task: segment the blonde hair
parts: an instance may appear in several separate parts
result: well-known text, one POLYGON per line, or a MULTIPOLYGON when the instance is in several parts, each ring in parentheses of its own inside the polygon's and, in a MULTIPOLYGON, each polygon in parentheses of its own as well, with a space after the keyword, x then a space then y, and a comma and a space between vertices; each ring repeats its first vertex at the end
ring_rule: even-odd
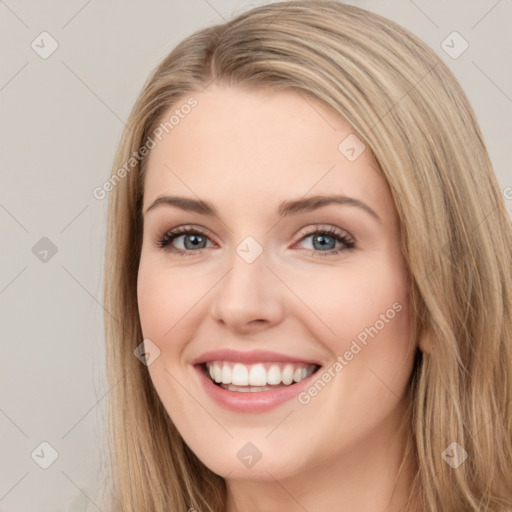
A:
MULTIPOLYGON (((403 252, 410 274, 419 352, 411 379, 410 449, 418 468, 412 490, 425 512, 502 512, 512 506, 512 226, 474 112, 452 73, 429 47, 398 25, 373 13, 334 1, 286 1, 257 7, 223 24, 198 31, 185 39, 164 59, 148 79, 132 111, 115 157, 113 175, 144 146, 169 109, 214 81, 256 89, 292 90, 311 95, 342 116, 374 155, 389 185, 400 221, 403 252), (443 460, 442 452, 455 441, 465 449, 469 457, 455 470, 443 460)), ((141 209, 146 158, 139 158, 111 188, 109 202, 105 275, 107 366, 110 386, 107 428, 113 481, 113 509, 125 512, 187 510, 225 512, 226 482, 207 468, 184 443, 165 410, 151 382, 147 369, 134 355, 134 350, 142 341, 136 286, 142 234, 141 209)))

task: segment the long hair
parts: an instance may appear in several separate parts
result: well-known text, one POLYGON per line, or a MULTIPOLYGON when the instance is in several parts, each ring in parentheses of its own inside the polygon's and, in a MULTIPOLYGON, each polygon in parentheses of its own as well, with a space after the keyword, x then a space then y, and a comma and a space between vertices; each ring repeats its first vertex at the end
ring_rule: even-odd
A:
POLYGON ((133 108, 117 152, 108 188, 109 198, 105 276, 105 321, 109 386, 107 433, 111 449, 112 509, 120 512, 225 511, 226 491, 225 480, 208 469, 185 444, 162 405, 145 367, 133 354, 142 339, 136 288, 142 236, 141 208, 147 148, 165 113, 215 82, 255 89, 291 90, 318 99, 344 118, 374 156, 391 191, 400 222, 402 249, 411 280, 416 340, 420 349, 410 381, 411 419, 411 447, 417 467, 412 491, 426 512, 504 512, 512 503, 512 226, 474 112, 456 79, 439 57, 415 36, 389 20, 359 8, 332 1, 291 1, 261 5, 225 23, 203 29, 187 37, 161 62, 148 79, 133 108), (456 468, 445 462, 455 449, 468 457, 456 468))

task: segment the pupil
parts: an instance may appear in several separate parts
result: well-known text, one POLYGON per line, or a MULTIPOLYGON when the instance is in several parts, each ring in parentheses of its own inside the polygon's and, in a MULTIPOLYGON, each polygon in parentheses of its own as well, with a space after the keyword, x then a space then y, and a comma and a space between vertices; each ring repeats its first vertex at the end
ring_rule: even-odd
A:
MULTIPOLYGON (((314 248, 316 249, 319 247, 315 247, 315 242, 317 239, 320 243, 321 248, 326 248, 327 242, 326 244, 326 239, 331 239, 329 240, 334 241, 333 237, 324 235, 316 235, 318 236, 314 237, 313 242, 314 248)), ((335 247, 330 247, 333 248, 335 247)))
POLYGON ((205 238, 204 237, 200 235, 201 236, 193 235, 188 235, 188 237, 185 237, 185 247, 188 249, 193 248, 197 248, 198 243, 201 243, 201 239, 205 238), (186 246, 189 245, 186 241, 191 240, 192 245, 190 246, 186 246))

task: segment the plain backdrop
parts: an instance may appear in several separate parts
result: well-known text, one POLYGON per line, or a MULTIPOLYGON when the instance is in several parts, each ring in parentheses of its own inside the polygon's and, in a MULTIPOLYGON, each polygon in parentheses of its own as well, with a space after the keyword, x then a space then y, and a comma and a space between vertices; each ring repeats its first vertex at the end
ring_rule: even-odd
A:
MULTIPOLYGON (((109 177, 116 147, 129 112, 148 74, 181 39, 197 30, 229 18, 263 2, 227 0, 152 0, 148 1, 94 0, 0 0, 0 173, 0 215, 2 243, 0 268, 1 354, 0 385, 0 512, 103 511, 96 489, 102 479, 104 399, 108 391, 104 369, 102 289, 107 200, 94 199, 92 191, 109 177)), ((383 15, 403 25, 432 47, 456 74, 475 109, 503 191, 509 190, 507 204, 512 215, 512 176, 510 168, 512 121, 512 36, 510 29, 512 6, 511 0, 363 0, 348 2, 383 15), (456 30, 456 45, 468 45, 468 49, 455 59, 441 45, 456 30)))

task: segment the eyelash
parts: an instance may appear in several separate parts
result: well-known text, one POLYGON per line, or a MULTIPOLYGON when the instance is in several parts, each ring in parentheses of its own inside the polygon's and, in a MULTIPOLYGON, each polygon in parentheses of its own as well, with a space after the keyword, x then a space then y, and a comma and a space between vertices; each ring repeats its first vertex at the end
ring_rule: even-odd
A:
MULTIPOLYGON (((184 256, 199 255, 204 248, 195 251, 183 250, 175 248, 171 248, 170 244, 177 238, 182 235, 196 234, 209 238, 207 235, 197 228, 184 227, 180 227, 167 232, 157 240, 156 244, 158 248, 184 256)), ((355 248, 355 241, 349 236, 340 232, 333 228, 324 229, 317 227, 316 229, 301 233, 301 237, 297 243, 302 241, 312 235, 326 235, 335 239, 337 242, 341 242, 346 247, 341 251, 351 250, 355 248)), ((312 250, 321 257, 337 255, 341 252, 340 249, 332 249, 328 251, 320 251, 313 249, 305 249, 312 250)))

